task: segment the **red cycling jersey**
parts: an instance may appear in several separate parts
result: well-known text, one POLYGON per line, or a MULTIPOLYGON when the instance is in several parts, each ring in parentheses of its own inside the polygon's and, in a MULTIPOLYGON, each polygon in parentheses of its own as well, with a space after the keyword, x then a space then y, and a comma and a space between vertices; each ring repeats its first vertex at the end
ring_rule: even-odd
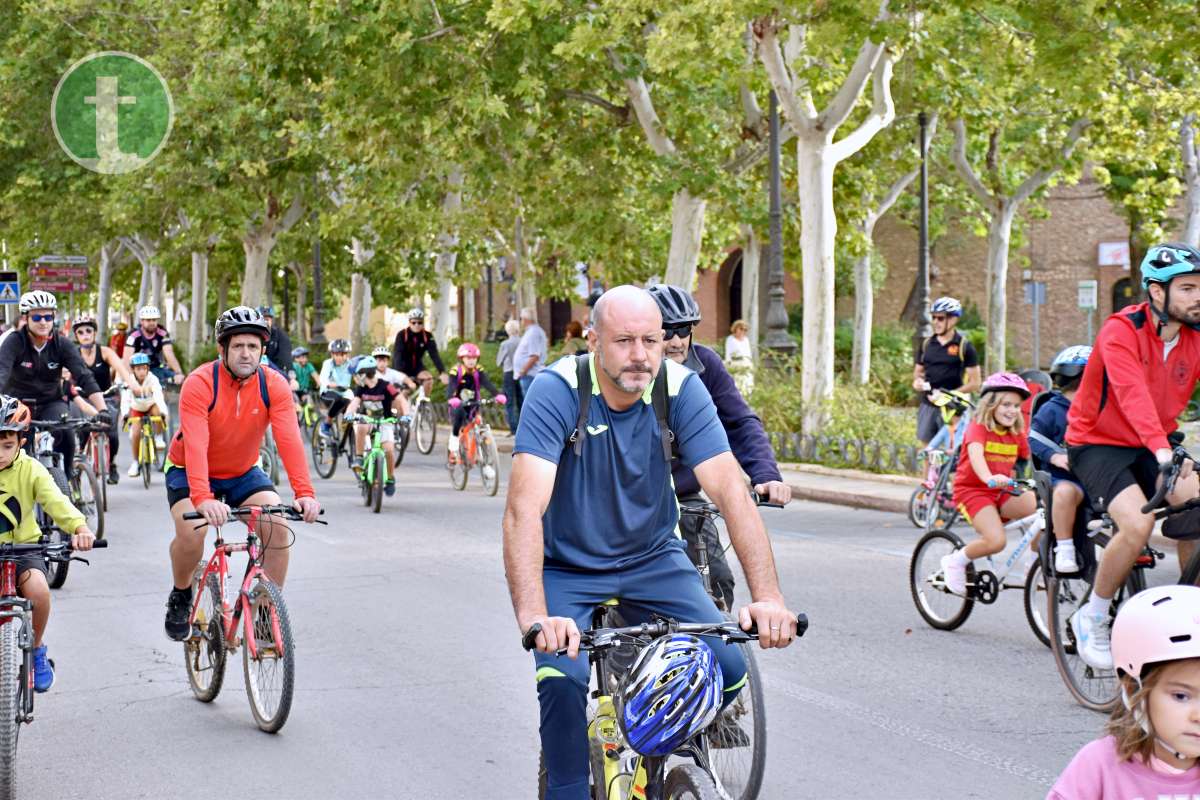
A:
POLYGON ((272 427, 276 445, 296 497, 316 497, 309 477, 291 390, 287 380, 273 369, 258 369, 264 374, 270 408, 264 407, 259 374, 238 382, 223 365, 214 370, 214 361, 196 367, 183 383, 180 398, 180 430, 172 440, 168 455, 171 464, 186 468, 192 505, 214 498, 209 482, 210 478, 223 479, 238 477, 256 465, 268 422, 272 427), (209 410, 214 398, 213 375, 218 379, 215 405, 209 410))
POLYGON ((1076 395, 1070 406, 1066 442, 1070 445, 1105 445, 1147 449, 1153 451, 1171 448, 1166 436, 1177 428, 1177 417, 1185 409, 1200 375, 1200 332, 1182 325, 1177 343, 1164 361, 1164 343, 1157 333, 1157 321, 1146 302, 1123 309, 1109 317, 1100 330, 1076 395))

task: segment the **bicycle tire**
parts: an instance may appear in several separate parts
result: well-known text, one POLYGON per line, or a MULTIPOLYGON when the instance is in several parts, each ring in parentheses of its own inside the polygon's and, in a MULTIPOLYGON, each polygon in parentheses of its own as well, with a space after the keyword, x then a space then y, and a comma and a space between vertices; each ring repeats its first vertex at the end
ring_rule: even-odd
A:
POLYGON ((470 467, 467 463, 466 449, 462 444, 460 439, 460 445, 455 461, 449 465, 450 480, 453 488, 460 491, 464 490, 466 486, 470 467))
MULTIPOLYGON (((70 561, 47 561, 47 579, 49 587, 54 589, 61 588, 65 583, 70 567, 70 561)), ((44 534, 48 534, 50 542, 55 543, 69 540, 69 536, 58 527, 44 510, 39 509, 41 514, 40 522, 44 534)), ((65 474, 61 468, 56 466, 49 466, 47 469, 59 490, 67 497, 71 496, 70 488, 65 474)))
MULTIPOLYGON (((1120 701, 1120 686, 1115 671, 1097 670, 1087 665, 1078 654, 1069 621, 1072 615, 1087 602, 1092 590, 1090 583, 1081 577, 1065 578, 1047 576, 1047 622, 1057 671, 1073 698, 1084 708, 1109 714, 1120 701)), ((1140 569, 1135 568, 1114 599, 1113 605, 1118 608, 1123 600, 1144 588, 1145 581, 1140 569)))
POLYGON ((384 483, 386 472, 386 454, 382 452, 377 452, 373 457, 374 461, 373 478, 371 485, 371 506, 373 513, 379 514, 381 510, 384 491, 384 483))
POLYGON ((416 429, 416 436, 418 451, 426 455, 432 452, 436 439, 436 424, 433 413, 432 404, 427 398, 418 402, 414 414, 414 425, 416 429))
POLYGON ((706 731, 709 746, 708 751, 710 763, 726 792, 732 800, 756 800, 761 790, 765 767, 767 732, 764 695, 761 674, 753 649, 748 643, 740 643, 740 647, 746 664, 746 684, 736 697, 706 731), (734 730, 743 735, 749 733, 749 741, 743 746, 739 738, 736 742, 725 742, 726 737, 733 738, 734 730), (716 727, 722 722, 733 726, 733 730, 716 727))
POLYGON ((274 457, 269 447, 264 442, 259 449, 259 460, 258 465, 262 472, 268 476, 272 483, 278 483, 278 481, 270 477, 274 472, 276 468, 274 464, 274 457))
POLYGON ((1024 604, 1026 618, 1037 639, 1047 647, 1052 647, 1048 626, 1045 619, 1045 607, 1046 577, 1039 557, 1030 568, 1026 576, 1023 592, 1024 604))
POLYGON ((911 523, 918 529, 925 529, 927 525, 926 520, 930 505, 929 496, 929 490, 922 484, 915 489, 910 497, 908 505, 908 517, 911 523))
MULTIPOLYGON (((963 547, 962 540, 956 535, 943 529, 926 532, 914 548, 909 571, 910 590, 915 606, 922 617, 931 627, 949 631, 960 627, 970 615, 974 605, 974 600, 952 594, 939 586, 934 585, 933 578, 941 573, 940 557, 963 547)), ((974 576, 974 567, 967 565, 967 581, 970 586, 974 576)))
POLYGON ((150 463, 146 462, 141 462, 140 471, 143 482, 144 488, 149 489, 152 482, 152 467, 150 463))
POLYGON ((92 454, 93 470, 100 482, 100 487, 102 507, 104 511, 108 511, 108 503, 107 490, 110 458, 108 438, 104 435, 97 435, 96 443, 92 448, 92 454))
POLYGON ((23 655, 19 643, 19 618, 7 620, 0 628, 0 800, 13 800, 17 797, 16 784, 16 758, 19 735, 19 717, 22 713, 21 704, 21 678, 23 655))
POLYGON ((481 441, 479 450, 481 458, 479 464, 482 484, 486 495, 494 497, 497 493, 500 481, 500 470, 498 460, 498 453, 494 437, 491 432, 487 431, 481 441), (492 476, 488 477, 489 468, 492 476))
POLYGON ((720 800, 721 796, 711 776, 700 767, 694 764, 680 764, 672 769, 667 775, 664 784, 663 796, 665 800, 720 800))
POLYGON ((369 450, 364 457, 359 471, 357 474, 358 487, 363 501, 364 506, 369 508, 371 504, 371 486, 373 473, 369 473, 369 468, 373 463, 373 457, 369 450))
POLYGON ((103 507, 99 499, 99 482, 90 465, 85 462, 76 460, 71 480, 72 500, 77 510, 82 513, 98 539, 104 539, 105 517, 103 507))
POLYGON ((249 643, 243 643, 243 661, 247 693, 252 713, 259 728, 267 733, 276 733, 284 726, 290 713, 294 690, 295 650, 289 616, 280 589, 268 580, 260 579, 249 595, 252 629, 258 653, 257 659, 251 657, 249 643), (277 622, 278 638, 275 633, 277 622))
POLYGON ((396 431, 398 435, 395 442, 395 449, 396 453, 395 457, 394 466, 398 467, 402 462, 410 440, 411 434, 411 422, 404 424, 397 424, 396 431))
POLYGON ((311 455, 315 470, 322 479, 330 479, 336 471, 339 454, 336 445, 331 438, 322 432, 319 423, 313 429, 311 440, 311 455))
POLYGON ((198 607, 196 624, 200 632, 183 642, 185 665, 190 687, 196 699, 202 702, 212 702, 219 694, 223 686, 227 657, 223 626, 222 603, 219 582, 215 574, 210 574, 203 588, 199 583, 206 565, 201 564, 194 575, 192 585, 193 596, 203 597, 198 607))
POLYGON ((159 472, 165 472, 166 466, 167 454, 170 440, 172 435, 170 426, 171 424, 169 420, 164 420, 163 427, 164 447, 159 447, 155 443, 153 451, 155 466, 159 472))

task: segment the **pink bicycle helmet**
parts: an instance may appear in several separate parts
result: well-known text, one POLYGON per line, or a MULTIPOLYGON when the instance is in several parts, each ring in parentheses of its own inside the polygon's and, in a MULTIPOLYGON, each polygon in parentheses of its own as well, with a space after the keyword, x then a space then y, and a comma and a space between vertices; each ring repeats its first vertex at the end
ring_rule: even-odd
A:
POLYGON ((998 372, 991 375, 984 381, 980 391, 981 397, 991 392, 1002 391, 1011 391, 1017 393, 1024 399, 1030 397, 1030 391, 1025 381, 1015 373, 1007 372, 998 372))
POLYGON ((1122 605, 1112 626, 1111 639, 1111 650, 1115 667, 1129 675, 1140 683, 1144 667, 1154 663, 1200 657, 1200 586, 1165 585, 1144 590, 1131 598, 1122 605))
POLYGON ((480 351, 477 345, 469 342, 465 342, 458 347, 457 354, 457 358, 474 357, 476 358, 480 357, 480 351))

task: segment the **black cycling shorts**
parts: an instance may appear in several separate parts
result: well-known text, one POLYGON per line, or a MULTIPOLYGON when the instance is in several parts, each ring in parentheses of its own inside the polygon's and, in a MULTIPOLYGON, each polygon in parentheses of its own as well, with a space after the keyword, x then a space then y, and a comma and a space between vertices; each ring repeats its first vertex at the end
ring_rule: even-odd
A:
POLYGON ((1068 447, 1068 460, 1071 471, 1080 482, 1097 509, 1106 509, 1108 503, 1127 487, 1133 485, 1138 485, 1146 499, 1152 498, 1156 490, 1159 469, 1157 460, 1152 452, 1146 449, 1103 445, 1082 445, 1068 447))

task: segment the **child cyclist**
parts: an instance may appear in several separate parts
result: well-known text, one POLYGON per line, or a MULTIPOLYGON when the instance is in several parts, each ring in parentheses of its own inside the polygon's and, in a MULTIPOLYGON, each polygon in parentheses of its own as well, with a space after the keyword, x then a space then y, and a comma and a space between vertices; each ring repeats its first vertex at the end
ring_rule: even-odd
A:
POLYGON ((1056 541, 1054 567, 1056 573, 1072 573, 1080 571, 1073 536, 1077 511, 1086 496, 1082 486, 1070 471, 1064 443, 1067 426, 1067 416, 1092 348, 1088 346, 1071 346, 1061 351, 1055 358, 1051 366, 1050 375, 1055 388, 1034 414, 1030 435, 1030 447, 1036 465, 1050 473, 1052 485, 1052 529, 1056 541))
MULTIPOLYGON (((127 388, 131 395, 129 416, 130 439, 133 461, 128 473, 129 477, 136 477, 139 473, 138 455, 141 435, 141 426, 136 420, 147 415, 159 417, 165 423, 167 406, 159 378, 152 373, 150 357, 144 353, 135 353, 131 359, 132 380, 127 388)), ((165 429, 160 422, 155 429, 156 435, 165 429)), ((165 443, 160 443, 160 447, 165 448, 165 443)))
POLYGON ((1169 585, 1144 590, 1123 604, 1111 628, 1111 652, 1121 685, 1122 705, 1115 710, 1107 726, 1108 736, 1088 743, 1077 753, 1048 794, 1047 800, 1104 800, 1112 798, 1192 798, 1200 795, 1200 587, 1169 585))
POLYGON ((456 463, 459 446, 459 434, 466 423, 477 411, 481 388, 486 389, 498 403, 503 405, 507 400, 505 395, 498 392, 484 371, 478 368, 480 349, 474 344, 466 341, 456 350, 459 364, 454 374, 450 377, 447 389, 448 401, 452 411, 452 435, 448 440, 448 459, 451 464, 456 463))
POLYGON ((1022 403, 1029 395, 1025 382, 1014 373, 995 373, 984 380, 973 420, 967 427, 955 477, 954 501, 979 535, 973 542, 941 559, 947 588, 957 594, 966 594, 966 567, 972 560, 1002 552, 1006 543, 1004 519, 1018 519, 1032 514, 1038 509, 1033 492, 1020 492, 1014 496, 1011 490, 1016 461, 1030 458, 1029 444, 1023 430, 1022 403))
POLYGON ((292 350, 292 361, 289 373, 290 382, 293 392, 302 397, 306 394, 316 390, 318 377, 316 368, 309 361, 309 352, 307 348, 297 347, 292 350))
MULTIPOLYGON (((403 398, 398 387, 380 378, 374 359, 366 356, 359 359, 356 369, 354 395, 347 408, 347 416, 353 416, 361 408, 366 416, 382 417, 394 414, 407 422, 407 417, 402 413, 403 398)), ((387 473, 384 489, 386 496, 395 495, 393 467, 395 459, 395 425, 388 424, 381 426, 381 444, 386 454, 387 473)), ((366 439, 371 429, 369 424, 355 423, 356 454, 366 451, 366 439)), ((361 457, 354 458, 354 467, 357 471, 362 465, 361 457)))
MULTIPOLYGON (((35 503, 40 504, 61 530, 72 532, 72 547, 81 550, 91 549, 95 536, 86 524, 85 519, 58 488, 45 466, 21 449, 30 427, 31 413, 27 406, 12 396, 0 395, 0 491, 10 498, 0 510, 0 542, 26 544, 39 542, 41 534, 34 508, 35 503)), ((32 603, 34 651, 34 687, 37 692, 46 692, 54 683, 54 664, 48 658, 43 638, 50 614, 51 595, 46 578, 46 561, 40 556, 26 555, 17 559, 18 593, 32 603)))

